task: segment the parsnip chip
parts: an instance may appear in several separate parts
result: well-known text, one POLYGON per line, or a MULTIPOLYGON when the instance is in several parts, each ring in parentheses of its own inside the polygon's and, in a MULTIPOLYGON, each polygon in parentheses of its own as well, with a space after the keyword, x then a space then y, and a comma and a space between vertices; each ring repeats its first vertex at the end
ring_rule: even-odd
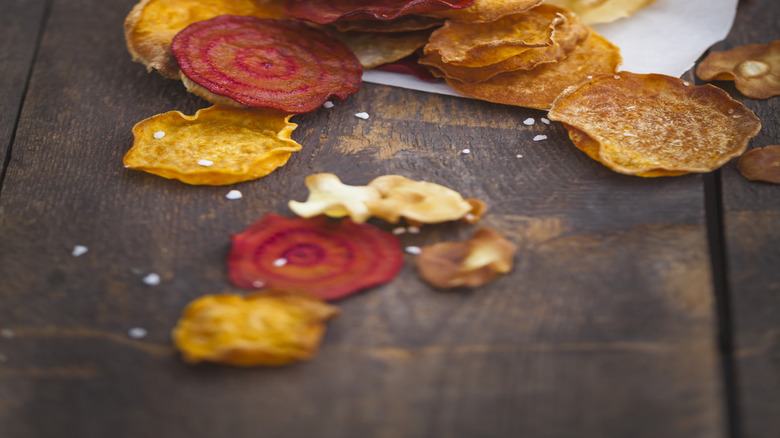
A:
POLYGON ((446 18, 457 22, 470 23, 484 23, 494 21, 509 15, 525 12, 541 4, 544 0, 476 0, 471 6, 461 9, 451 9, 426 13, 424 14, 427 16, 446 18))
POLYGON ((244 296, 236 294, 209 295, 198 298, 187 306, 172 333, 173 341, 182 354, 184 360, 190 363, 209 362, 241 366, 282 365, 314 358, 326 330, 325 322, 339 315, 338 309, 307 293, 302 292, 270 290, 266 292, 254 293, 244 296))
POLYGON ((330 31, 331 35, 338 39, 348 46, 357 57, 362 67, 368 69, 399 60, 411 55, 426 44, 430 31, 424 31, 393 33, 351 32, 342 32, 330 31))
POLYGON ((171 42, 174 36, 190 24, 225 14, 246 15, 262 18, 284 18, 284 0, 141 0, 131 11, 126 18, 124 28, 127 47, 134 61, 144 64, 148 70, 157 69, 163 76, 173 79, 179 79, 179 66, 170 49, 171 42))
POLYGON ((771 183, 780 184, 780 145, 772 145, 762 148, 753 149, 745 153, 739 158, 738 165, 738 169, 743 176, 749 180, 769 182, 771 183))
POLYGON ((444 23, 444 19, 440 18, 420 16, 418 15, 406 15, 395 19, 383 21, 373 20, 361 20, 339 21, 330 24, 339 31, 348 31, 371 32, 386 33, 403 32, 429 29, 440 26, 444 23))
POLYGON ((690 172, 708 172, 716 169, 744 152, 749 140, 759 132, 761 124, 758 118, 742 104, 730 98, 726 92, 711 85, 693 86, 678 78, 656 74, 640 74, 622 72, 617 75, 603 75, 595 77, 567 90, 555 102, 548 115, 548 119, 559 121, 574 127, 593 140, 597 145, 587 142, 586 153, 616 172, 641 176, 657 176, 690 172))
POLYGON ((611 22, 629 16, 640 9, 645 7, 654 2, 656 0, 545 0, 546 3, 559 6, 571 10, 579 16, 580 16, 584 23, 589 25, 594 24, 611 22))
POLYGON ((365 203, 373 215, 391 223, 397 223, 401 217, 419 223, 437 223, 455 220, 463 218, 476 207, 465 200, 458 192, 443 186, 433 183, 412 180, 399 175, 385 175, 374 179, 367 185, 378 190, 381 196, 379 200, 369 200, 365 203))
POLYGON ((591 34, 564 59, 554 63, 541 64, 530 70, 518 70, 499 74, 479 83, 466 83, 452 79, 446 78, 447 83, 454 89, 460 92, 486 101, 544 110, 548 110, 557 96, 568 87, 576 84, 589 75, 616 72, 621 62, 619 48, 591 30, 591 34))
POLYGON ((291 201, 287 205, 297 215, 305 218, 309 218, 322 214, 336 218, 348 216, 355 222, 363 223, 373 215, 366 205, 367 201, 380 199, 381 195, 376 188, 365 186, 352 186, 343 184, 336 175, 327 173, 309 175, 305 180, 306 186, 309 190, 309 196, 305 202, 291 201))
POLYGON ((421 277, 430 284, 438 288, 471 287, 478 287, 492 280, 499 274, 504 274, 510 272, 513 266, 513 262, 516 246, 491 228, 479 228, 469 240, 462 242, 443 242, 423 247, 421 252, 415 259, 417 269, 421 277))
POLYGON ((173 111, 151 117, 136 124, 133 128, 134 144, 124 157, 125 167, 144 171, 190 184, 223 185, 260 178, 286 163, 292 153, 302 147, 289 136, 298 125, 288 122, 291 116, 273 110, 251 109, 242 109, 214 106, 200 110, 193 116, 187 116, 178 111, 173 111))
POLYGON ((730 50, 719 52, 712 52, 697 66, 696 75, 704 81, 719 80, 734 80, 736 88, 744 95, 756 99, 766 99, 780 94, 780 39, 768 44, 753 44, 736 47, 730 50))

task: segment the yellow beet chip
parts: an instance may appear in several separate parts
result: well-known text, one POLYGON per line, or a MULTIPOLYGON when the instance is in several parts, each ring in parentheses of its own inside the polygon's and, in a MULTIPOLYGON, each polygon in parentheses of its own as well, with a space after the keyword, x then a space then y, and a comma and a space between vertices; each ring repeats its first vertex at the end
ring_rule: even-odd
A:
POLYGON ((290 201, 287 205, 297 215, 306 218, 310 218, 322 214, 336 218, 349 216, 353 222, 362 223, 373 215, 366 205, 367 201, 380 199, 381 195, 376 188, 365 186, 352 186, 343 184, 336 175, 328 173, 312 174, 305 179, 305 183, 310 192, 306 202, 290 201))
POLYGON ((734 80, 736 88, 744 95, 756 99, 766 99, 780 94, 780 39, 770 44, 753 44, 736 47, 730 50, 719 52, 713 51, 699 64, 696 70, 697 77, 707 81, 718 80, 734 80))
POLYGON ((713 171, 744 152, 749 140, 759 132, 761 124, 758 118, 742 104, 732 99, 722 90, 710 85, 694 86, 678 78, 656 74, 640 74, 621 72, 616 75, 604 75, 595 77, 565 91, 555 102, 547 117, 577 129, 569 134, 577 146, 589 155, 616 172, 640 176, 678 175, 684 173, 713 171))
POLYGON ((190 363, 209 362, 241 366, 281 365, 309 359, 315 356, 326 329, 325 322, 339 314, 338 309, 307 293, 301 292, 269 290, 244 296, 236 294, 211 295, 198 298, 187 306, 172 333, 173 341, 185 360, 190 363))
POLYGON ((179 79, 179 67, 170 49, 172 38, 190 24, 222 15, 247 15, 262 18, 284 18, 284 0, 141 0, 131 11, 126 18, 124 28, 127 47, 134 61, 144 64, 148 70, 156 69, 164 76, 173 79, 179 79))
POLYGON ((629 16, 638 10, 647 6, 656 0, 546 0, 546 3, 559 6, 571 10, 579 16, 580 16, 584 23, 589 25, 594 24, 611 22, 629 16))
POLYGON ((297 125, 289 122, 291 116, 273 110, 259 109, 242 109, 213 106, 199 111, 193 116, 187 116, 178 111, 173 111, 151 117, 136 124, 133 128, 134 144, 124 157, 125 167, 144 171, 168 178, 176 179, 189 184, 224 185, 256 179, 265 176, 286 163, 292 152, 299 150, 302 146, 289 137, 297 125))

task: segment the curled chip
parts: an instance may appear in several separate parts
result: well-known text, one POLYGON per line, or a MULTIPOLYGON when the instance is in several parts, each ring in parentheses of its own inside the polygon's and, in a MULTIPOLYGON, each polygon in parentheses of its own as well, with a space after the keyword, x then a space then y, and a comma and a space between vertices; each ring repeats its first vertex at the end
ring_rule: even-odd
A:
POLYGON ((546 3, 559 6, 571 10, 579 16, 580 16, 584 23, 589 24, 607 23, 629 16, 638 10, 654 2, 656 0, 546 0, 546 3))
POLYGON ((298 216, 308 218, 324 214, 330 217, 338 218, 348 216, 355 222, 363 223, 373 215, 366 205, 366 201, 380 199, 381 195, 376 188, 365 186, 350 186, 342 183, 336 175, 328 173, 321 173, 308 176, 304 181, 309 191, 309 196, 305 202, 289 201, 288 206, 298 216))
POLYGON ((541 4, 544 0, 476 0, 471 6, 461 9, 453 9, 437 11, 424 14, 428 16, 447 18, 454 21, 466 23, 481 23, 492 22, 508 15, 524 12, 541 4))
POLYGON ((440 80, 437 77, 433 75, 430 69, 419 63, 419 58, 415 53, 405 58, 386 64, 376 67, 376 70, 380 70, 385 71, 403 74, 407 74, 412 75, 424 81, 431 82, 436 82, 440 80))
POLYGON ((738 161, 738 169, 743 176, 750 180, 767 182, 780 184, 780 145, 771 145, 763 148, 753 149, 743 154, 738 161))
POLYGON ((438 288, 471 287, 478 287, 493 279, 499 274, 511 272, 516 246, 491 228, 479 228, 468 242, 442 242, 421 248, 421 253, 416 257, 415 261, 418 272, 425 281, 438 288))
POLYGON ((430 31, 418 31, 416 32, 384 33, 360 32, 330 32, 333 36, 347 45, 357 57, 362 67, 368 69, 399 60, 411 55, 426 44, 430 31))
POLYGON ((590 139, 579 139, 587 153, 614 171, 639 176, 655 176, 696 172, 708 172, 718 168, 733 158, 742 154, 751 138, 759 132, 761 124, 758 118, 742 104, 730 98, 726 92, 711 85, 693 86, 678 78, 656 74, 639 74, 622 72, 617 75, 604 75, 595 77, 567 90, 555 102, 548 115, 549 119, 559 121, 578 130, 572 138, 586 136, 590 139))
POLYGON ((284 0, 141 0, 131 11, 126 18, 124 28, 127 47, 134 61, 144 64, 148 70, 156 69, 164 76, 173 79, 179 79, 180 72, 178 64, 170 49, 171 42, 175 35, 190 24, 225 14, 246 15, 262 18, 284 18, 284 0))
POLYGON ((265 287, 288 290, 304 290, 326 300, 340 299, 359 291, 385 283, 395 277, 403 266, 403 256, 397 236, 367 224, 359 224, 346 219, 334 221, 322 216, 309 219, 299 218, 287 218, 268 213, 241 233, 231 236, 232 244, 227 260, 228 274, 231 282, 236 288, 257 289, 265 287))
POLYGON ((180 350, 185 361, 192 363, 211 362, 241 366, 282 365, 310 359, 315 356, 326 329, 325 322, 340 314, 338 309, 309 294, 301 292, 272 290, 243 296, 237 294, 209 295, 198 298, 187 306, 172 333, 174 344, 180 350))
POLYGON ((353 31, 364 32, 385 33, 404 32, 429 29, 443 25, 444 19, 432 17, 427 17, 415 15, 407 15, 396 19, 384 21, 370 20, 360 20, 340 21, 331 23, 331 26, 340 31, 353 31))
POLYGON ((721 52, 712 52, 697 66, 696 75, 703 80, 734 80, 736 88, 744 95, 756 99, 767 99, 773 96, 780 95, 780 39, 770 44, 753 44, 736 47, 730 50, 721 52))
POLYGON ((125 167, 144 171, 190 184, 223 185, 256 179, 266 175, 286 163, 293 152, 301 149, 301 145, 291 139, 291 133, 298 125, 288 122, 291 116, 273 110, 236 108, 214 106, 199 110, 194 116, 187 116, 176 110, 154 116, 137 123, 133 128, 134 144, 124 157, 125 167))
POLYGON ((276 109, 290 113, 305 113, 320 107, 331 95, 343 99, 360 89, 362 71, 359 61, 347 46, 324 32, 310 27, 300 22, 225 15, 192 24, 174 37, 171 48, 182 70, 182 79, 189 91, 214 103, 276 109))
POLYGON ((392 20, 406 15, 453 8, 463 8, 471 5, 475 0, 364 0, 360 1, 350 0, 287 0, 285 10, 288 16, 321 24, 332 23, 336 21, 355 20, 392 20))
POLYGON ((558 95, 568 87, 577 84, 589 75, 616 72, 621 60, 619 49, 607 40, 591 30, 589 36, 564 59, 554 63, 541 64, 530 70, 519 70, 502 73, 478 83, 467 83, 445 77, 448 84, 457 91, 486 101, 545 110, 550 108, 558 95))

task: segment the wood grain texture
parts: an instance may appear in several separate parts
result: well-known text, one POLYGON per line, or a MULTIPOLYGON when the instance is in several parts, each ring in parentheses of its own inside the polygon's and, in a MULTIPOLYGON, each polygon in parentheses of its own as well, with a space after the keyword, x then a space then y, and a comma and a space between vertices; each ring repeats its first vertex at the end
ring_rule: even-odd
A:
MULTIPOLYGON (((735 161, 721 169, 723 216, 728 284, 734 328, 735 357, 738 411, 742 433, 745 438, 774 438, 780 429, 780 269, 780 185, 750 181, 740 176, 735 161)), ((726 50, 739 45, 770 42, 780 39, 780 5, 770 0, 757 0, 741 4, 732 32, 725 41, 714 46, 712 50, 726 50)), ((780 143, 780 97, 763 100, 751 99, 741 95, 730 82, 715 82, 755 112, 762 121, 762 131, 751 142, 750 149, 780 143)))
MULTIPOLYGON (((300 126, 292 136, 304 146, 285 166, 263 179, 228 187, 195 187, 122 168, 121 159, 132 143, 131 126, 143 118, 176 108, 190 114, 207 104, 185 92, 183 86, 132 63, 122 41, 121 24, 133 1, 56 0, 44 35, 0 201, 0 326, 14 335, 0 338, 0 413, 6 435, 20 438, 157 436, 169 438, 231 437, 537 437, 604 436, 712 438, 724 436, 723 395, 719 372, 701 176, 643 179, 615 174, 573 148, 561 126, 539 124, 542 112, 368 84, 344 102, 292 119, 300 126), (321 171, 337 173, 346 183, 364 183, 379 175, 393 173, 444 184, 490 205, 484 221, 520 245, 515 271, 476 291, 439 292, 422 284, 409 263, 395 281, 338 303, 343 315, 331 323, 319 356, 311 362, 278 369, 240 369, 183 365, 171 347, 168 335, 185 303, 204 294, 234 291, 226 281, 224 262, 231 234, 242 230, 266 211, 290 214, 286 201, 305 198, 304 176, 321 171), (162 284, 151 288, 140 281, 148 272, 160 273, 162 284), (126 336, 131 327, 145 327, 150 335, 138 341, 126 336), (244 199, 232 202, 223 197, 231 187, 243 191, 244 199), (70 256, 74 245, 86 245, 90 251, 79 257, 70 256), (371 114, 367 121, 353 116, 362 110, 371 114), (549 136, 544 142, 531 141, 537 133, 549 136), (529 116, 538 120, 532 127, 521 122, 529 116)), ((447 224, 402 237, 405 246, 469 237, 475 226, 447 224)))

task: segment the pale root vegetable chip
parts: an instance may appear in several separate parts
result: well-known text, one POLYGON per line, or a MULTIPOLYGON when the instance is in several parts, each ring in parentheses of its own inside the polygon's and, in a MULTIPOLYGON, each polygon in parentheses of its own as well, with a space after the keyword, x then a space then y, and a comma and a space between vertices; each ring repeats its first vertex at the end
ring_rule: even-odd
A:
POLYGON ((426 44, 430 32, 425 30, 413 32, 385 33, 359 32, 329 32, 335 37, 347 45, 357 57, 362 67, 366 69, 372 68, 402 59, 414 53, 426 44))
POLYGON ((571 10, 582 18, 583 22, 588 25, 602 23, 606 23, 630 16, 630 15, 654 2, 656 0, 546 0, 545 3, 559 6, 571 10))
POLYGON ((698 77, 705 81, 718 80, 733 80, 737 89, 744 95, 756 99, 766 99, 780 94, 780 39, 768 44, 753 44, 736 47, 730 50, 718 52, 713 50, 697 67, 696 72, 698 77))
POLYGON ((460 92, 486 101, 545 110, 549 110, 557 96, 569 86, 575 85, 590 75, 616 72, 621 60, 619 48, 592 30, 589 36, 564 59, 554 63, 541 64, 530 70, 519 70, 502 73, 479 83, 466 83, 452 79, 446 78, 447 83, 454 89, 460 92))
POLYGON ((693 86, 681 79, 663 75, 621 72, 616 75, 603 75, 595 77, 567 90, 556 100, 548 115, 548 119, 562 122, 575 128, 591 140, 585 140, 585 146, 577 145, 589 155, 616 172, 641 176, 656 176, 694 172, 710 172, 743 153, 750 139, 758 133, 761 127, 759 119, 742 104, 730 98, 726 92, 711 85, 693 86))
POLYGON ((316 354, 326 329, 325 322, 337 316, 340 311, 335 307, 325 303, 320 299, 304 292, 270 290, 246 295, 230 294, 203 296, 190 303, 184 310, 172 334, 173 342, 185 361, 191 363, 208 362, 240 366, 278 366, 313 358, 316 354))
POLYGON ((309 218, 322 214, 336 218, 349 216, 353 222, 363 223, 373 215, 366 205, 367 201, 380 199, 381 195, 376 188, 365 186, 352 186, 343 184, 336 175, 327 173, 309 175, 304 181, 309 191, 309 196, 305 202, 291 201, 287 205, 297 215, 305 218, 309 218))
POLYGON ((471 5, 475 0, 286 0, 285 12, 291 17, 321 24, 329 24, 337 21, 360 20, 373 20, 380 21, 393 20, 406 15, 417 14, 430 11, 454 8, 463 8, 471 5))
POLYGON ((420 16, 416 15, 407 15, 396 19, 384 21, 370 20, 360 20, 340 21, 331 23, 331 26, 340 31, 354 31, 365 32, 388 33, 403 32, 429 29, 440 26, 444 23, 444 19, 440 18, 420 16))
POLYGON ((753 149, 745 153, 739 158, 738 165, 738 169, 743 176, 749 180, 769 182, 771 183, 780 184, 780 145, 772 145, 762 148, 753 149))
POLYGON ((440 17, 446 18, 454 21, 468 23, 484 23, 494 21, 509 15, 520 13, 524 12, 541 4, 544 0, 476 0, 471 6, 461 9, 451 9, 426 13, 427 16, 440 17))
POLYGON ((255 16, 261 18, 284 18, 284 0, 141 0, 131 11, 125 19, 124 30, 127 47, 134 61, 144 64, 148 70, 157 69, 163 76, 173 79, 179 79, 180 70, 177 62, 170 49, 171 42, 176 34, 192 23, 227 14, 255 16))
POLYGON ((463 242, 442 242, 421 248, 421 253, 416 257, 415 262, 419 275, 428 283, 438 288, 473 287, 481 286, 501 274, 506 274, 512 270, 516 246, 497 232, 489 228, 479 228, 470 239, 463 242))
POLYGON ((289 137, 297 125, 289 122, 291 116, 272 110, 236 108, 214 106, 198 111, 194 116, 187 116, 176 110, 154 116, 137 123, 132 130, 134 137, 133 147, 128 151, 123 160, 125 167, 144 171, 190 184, 223 185, 256 179, 266 175, 286 163, 292 152, 299 150, 302 146, 289 137))

